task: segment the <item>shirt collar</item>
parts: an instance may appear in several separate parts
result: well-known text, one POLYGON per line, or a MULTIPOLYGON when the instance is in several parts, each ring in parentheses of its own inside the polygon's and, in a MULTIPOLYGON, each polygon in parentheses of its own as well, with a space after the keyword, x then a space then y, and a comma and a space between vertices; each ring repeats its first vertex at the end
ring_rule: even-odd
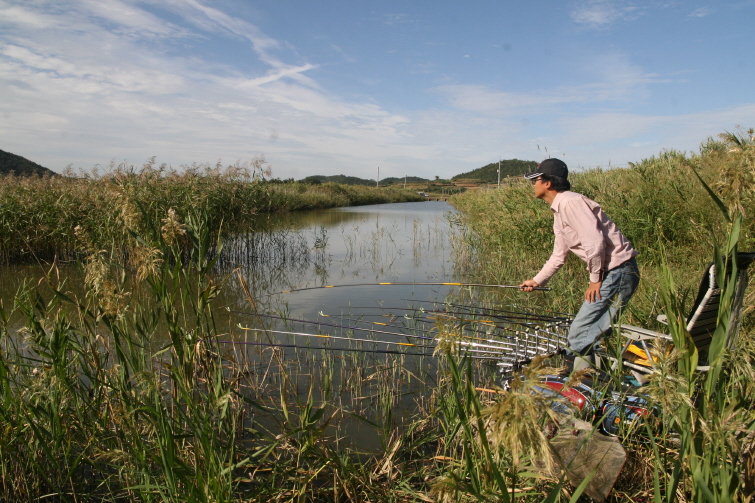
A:
POLYGON ((559 192, 554 199, 553 202, 550 207, 553 212, 559 212, 561 202, 563 199, 563 192, 559 192))

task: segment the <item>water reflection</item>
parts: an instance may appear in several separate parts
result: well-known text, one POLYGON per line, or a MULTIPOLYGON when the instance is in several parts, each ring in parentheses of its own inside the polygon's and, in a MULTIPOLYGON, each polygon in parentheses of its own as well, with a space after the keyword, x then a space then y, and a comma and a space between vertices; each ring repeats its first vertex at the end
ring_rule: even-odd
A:
MULTIPOLYGON (((451 259, 450 230, 446 215, 453 208, 444 202, 422 202, 380 205, 262 216, 255 223, 256 232, 238 235, 226 240, 219 265, 224 274, 238 268, 260 309, 274 312, 282 310, 300 316, 312 315, 326 308, 348 310, 350 306, 375 306, 384 301, 399 301, 406 306, 406 299, 443 299, 449 288, 433 286, 356 286, 348 288, 312 290, 275 296, 278 292, 336 284, 341 285, 386 282, 444 282, 455 281, 451 259)), ((225 305, 245 305, 247 301, 238 281, 230 281, 221 301, 225 305)))

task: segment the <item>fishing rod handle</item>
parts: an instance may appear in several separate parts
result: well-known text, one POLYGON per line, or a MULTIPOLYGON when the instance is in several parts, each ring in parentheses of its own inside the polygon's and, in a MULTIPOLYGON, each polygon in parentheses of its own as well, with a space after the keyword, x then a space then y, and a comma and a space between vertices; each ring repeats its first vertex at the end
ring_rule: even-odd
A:
MULTIPOLYGON (((553 289, 550 287, 531 287, 533 291, 550 291, 553 289)), ((517 288, 521 290, 525 287, 519 286, 505 286, 501 285, 502 287, 509 288, 517 288)))

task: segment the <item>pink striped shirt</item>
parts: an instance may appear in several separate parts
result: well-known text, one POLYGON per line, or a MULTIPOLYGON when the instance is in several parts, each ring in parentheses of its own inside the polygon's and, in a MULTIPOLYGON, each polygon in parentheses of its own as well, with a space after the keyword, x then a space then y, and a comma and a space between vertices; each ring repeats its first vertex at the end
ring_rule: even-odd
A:
POLYGON ((551 206, 554 216, 554 228, 555 239, 553 253, 541 270, 533 279, 542 286, 553 276, 564 263, 570 250, 586 262, 591 282, 601 282, 605 272, 622 264, 638 254, 630 242, 602 210, 599 204, 580 194, 565 190, 556 196, 551 206))

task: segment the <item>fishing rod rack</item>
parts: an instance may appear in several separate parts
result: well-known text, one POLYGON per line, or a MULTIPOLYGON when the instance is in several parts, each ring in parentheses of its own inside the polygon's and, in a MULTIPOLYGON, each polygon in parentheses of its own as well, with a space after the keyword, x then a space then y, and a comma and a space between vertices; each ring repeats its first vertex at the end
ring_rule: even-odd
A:
POLYGON ((260 346, 277 346, 281 348, 298 348, 430 356, 449 354, 488 361, 498 366, 500 371, 506 373, 516 370, 536 356, 556 353, 567 346, 566 335, 572 319, 570 314, 542 311, 536 313, 529 309, 514 305, 491 308, 449 303, 437 303, 413 300, 416 307, 395 308, 381 307, 353 307, 348 314, 330 314, 320 311, 315 320, 240 311, 231 311, 246 316, 249 323, 240 323, 239 327, 257 335, 256 342, 235 342, 260 346), (283 336, 289 339, 318 339, 327 345, 320 346, 274 343, 272 339, 283 336), (293 330, 292 326, 302 326, 301 331, 293 330), (257 320, 258 326, 252 326, 253 320, 257 320), (371 321, 375 318, 385 321, 371 321))
POLYGON ((552 354, 568 346, 566 336, 573 317, 569 314, 549 312, 538 314, 519 306, 507 306, 494 309, 455 305, 451 305, 457 314, 460 310, 467 315, 467 322, 476 327, 475 332, 479 333, 481 329, 489 328, 485 333, 491 340, 499 343, 505 349, 494 349, 491 353, 497 360, 497 365, 502 373, 510 372, 519 368, 536 356, 552 354))

